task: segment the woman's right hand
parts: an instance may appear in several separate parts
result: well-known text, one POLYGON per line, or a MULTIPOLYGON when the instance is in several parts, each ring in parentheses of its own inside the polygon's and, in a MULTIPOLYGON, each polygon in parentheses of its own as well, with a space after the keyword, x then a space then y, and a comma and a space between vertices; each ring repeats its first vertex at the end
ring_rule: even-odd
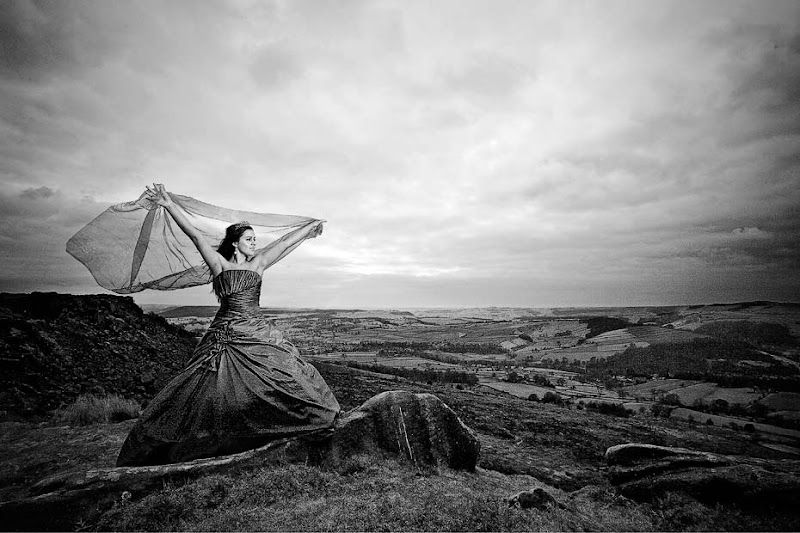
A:
POLYGON ((173 204, 172 200, 169 194, 166 190, 163 184, 156 184, 154 183, 152 188, 146 185, 146 197, 151 201, 161 206, 167 207, 173 204))

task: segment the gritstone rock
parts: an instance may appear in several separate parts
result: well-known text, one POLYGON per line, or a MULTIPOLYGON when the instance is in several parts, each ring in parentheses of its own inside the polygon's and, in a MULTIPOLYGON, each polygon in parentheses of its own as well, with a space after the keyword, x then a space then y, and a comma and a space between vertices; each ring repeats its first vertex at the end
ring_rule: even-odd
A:
POLYGON ((606 461, 609 466, 608 477, 622 495, 638 501, 649 501, 668 492, 681 492, 706 503, 723 502, 733 502, 748 506, 755 506, 767 503, 775 505, 794 505, 800 496, 800 476, 796 474, 797 467, 783 461, 773 461, 731 457, 687 449, 633 443, 614 446, 606 450, 606 461))
POLYGON ((442 400, 432 394, 421 393, 415 394, 405 391, 389 391, 374 396, 341 419, 333 436, 328 461, 337 461, 356 453, 380 453, 387 451, 401 455, 420 468, 437 470, 441 467, 470 471, 474 471, 478 461, 480 444, 475 435, 442 400))

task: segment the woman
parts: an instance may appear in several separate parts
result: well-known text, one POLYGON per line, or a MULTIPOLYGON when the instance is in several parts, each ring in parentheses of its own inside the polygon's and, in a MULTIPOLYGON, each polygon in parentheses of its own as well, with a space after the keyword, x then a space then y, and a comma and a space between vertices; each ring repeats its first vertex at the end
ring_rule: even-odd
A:
MULTIPOLYGON (((340 410, 338 403, 315 368, 301 359, 295 346, 271 334, 271 321, 260 314, 259 301, 262 275, 267 266, 273 263, 280 247, 256 251, 256 238, 252 227, 243 222, 229 226, 223 241, 215 251, 175 205, 162 184, 147 188, 146 197, 166 210, 180 228, 193 242, 213 275, 212 285, 221 305, 209 329, 196 348, 187 368, 169 383, 148 405, 126 439, 116 463, 120 467, 170 463, 238 452, 260 446, 276 438, 330 431, 340 410)), ((322 232, 322 222, 315 227, 315 236, 322 232)), ((284 249, 296 243, 286 241, 284 249)))

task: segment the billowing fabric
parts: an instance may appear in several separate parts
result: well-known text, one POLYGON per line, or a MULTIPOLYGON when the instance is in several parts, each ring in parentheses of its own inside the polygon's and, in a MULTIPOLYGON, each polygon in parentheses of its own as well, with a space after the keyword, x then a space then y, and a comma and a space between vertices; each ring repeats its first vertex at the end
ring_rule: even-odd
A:
MULTIPOLYGON (((139 292, 145 289, 170 290, 210 283, 213 276, 192 241, 177 225, 166 209, 150 201, 143 194, 138 200, 111 206, 74 235, 67 243, 66 250, 87 267, 100 286, 120 294, 139 292)), ((278 252, 269 267, 292 251, 313 231, 320 220, 308 217, 259 213, 226 209, 202 202, 189 197, 171 193, 174 204, 214 248, 224 238, 226 226, 245 220, 253 227, 260 250, 277 247, 278 252)))
POLYGON ((260 315, 259 304, 261 276, 250 270, 228 270, 213 279, 213 285, 222 303, 209 329, 198 345, 187 368, 167 385, 148 405, 124 442, 117 461, 117 466, 133 466, 171 463, 238 452, 263 445, 273 439, 330 430, 341 408, 327 385, 314 367, 301 359, 295 347, 271 332, 271 320, 260 315))

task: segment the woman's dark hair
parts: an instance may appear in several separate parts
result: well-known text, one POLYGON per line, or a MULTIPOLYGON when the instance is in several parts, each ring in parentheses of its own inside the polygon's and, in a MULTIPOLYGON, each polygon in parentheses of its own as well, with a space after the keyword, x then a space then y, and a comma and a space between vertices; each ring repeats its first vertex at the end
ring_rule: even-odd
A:
POLYGON ((233 243, 237 242, 241 237, 245 231, 254 229, 245 220, 227 227, 225 236, 218 246, 217 250, 226 260, 230 260, 232 258, 234 251, 233 243))

